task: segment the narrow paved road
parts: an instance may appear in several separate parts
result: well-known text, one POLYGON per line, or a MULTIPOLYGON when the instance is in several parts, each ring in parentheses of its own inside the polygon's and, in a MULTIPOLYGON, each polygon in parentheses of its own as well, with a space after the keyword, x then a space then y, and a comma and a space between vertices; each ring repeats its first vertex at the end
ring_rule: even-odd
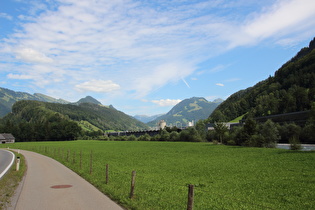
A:
POLYGON ((8 170, 13 163, 14 159, 14 154, 12 152, 2 149, 0 149, 0 180, 8 170))
POLYGON ((15 204, 13 203, 13 209, 20 210, 74 210, 96 210, 100 209, 104 210, 108 209, 109 210, 123 209, 98 190, 93 186, 78 175, 58 162, 50 158, 33 152, 25 151, 20 151, 25 157, 28 167, 26 176, 20 193, 15 204))

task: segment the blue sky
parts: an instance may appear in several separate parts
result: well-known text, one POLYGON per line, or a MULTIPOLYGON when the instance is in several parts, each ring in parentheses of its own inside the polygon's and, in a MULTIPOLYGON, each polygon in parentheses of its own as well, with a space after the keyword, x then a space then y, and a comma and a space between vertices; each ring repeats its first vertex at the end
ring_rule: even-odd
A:
POLYGON ((67 0, 0 0, 0 83, 0 87, 32 93, 40 93, 74 102, 88 95, 97 99, 105 105, 111 104, 116 108, 130 115, 140 114, 153 115, 167 112, 181 100, 192 97, 204 97, 211 101, 217 98, 225 99, 235 92, 251 86, 273 74, 283 64, 291 58, 315 36, 315 0, 210 0, 206 1, 198 0, 67 0))

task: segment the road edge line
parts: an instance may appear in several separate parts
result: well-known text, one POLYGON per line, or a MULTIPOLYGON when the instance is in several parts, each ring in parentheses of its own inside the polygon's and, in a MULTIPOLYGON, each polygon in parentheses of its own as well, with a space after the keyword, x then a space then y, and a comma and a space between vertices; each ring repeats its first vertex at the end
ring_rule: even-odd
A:
POLYGON ((2 178, 11 167, 13 165, 15 158, 15 154, 12 152, 4 149, 4 151, 6 151, 12 154, 13 157, 12 158, 11 162, 7 167, 0 175, 0 180, 2 178))

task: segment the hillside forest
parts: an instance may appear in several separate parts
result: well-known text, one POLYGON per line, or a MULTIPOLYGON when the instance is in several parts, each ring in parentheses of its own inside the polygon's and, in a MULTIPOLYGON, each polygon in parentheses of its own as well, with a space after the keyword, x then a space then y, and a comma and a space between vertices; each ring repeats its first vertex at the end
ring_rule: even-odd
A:
POLYGON ((104 131, 112 129, 117 130, 134 130, 147 129, 148 127, 144 124, 125 114, 113 108, 91 103, 82 103, 77 105, 69 104, 62 104, 27 100, 25 101, 19 101, 14 104, 12 108, 12 112, 8 114, 0 120, 0 132, 7 133, 12 133, 15 137, 17 141, 53 141, 81 139, 85 139, 103 137, 104 131))

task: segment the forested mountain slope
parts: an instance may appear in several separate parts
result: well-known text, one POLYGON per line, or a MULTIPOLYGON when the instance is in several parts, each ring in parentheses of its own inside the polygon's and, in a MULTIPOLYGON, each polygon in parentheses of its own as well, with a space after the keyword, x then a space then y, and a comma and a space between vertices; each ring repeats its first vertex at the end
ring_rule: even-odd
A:
POLYGON ((14 104, 12 108, 12 112, 5 116, 0 122, 0 130, 3 132, 13 133, 16 137, 24 133, 31 133, 27 131, 33 130, 32 135, 39 135, 35 137, 28 137, 31 139, 52 140, 52 138, 60 140, 65 140, 73 138, 61 133, 72 133, 67 129, 72 129, 77 133, 73 136, 77 137, 79 132, 100 130, 138 130, 147 128, 147 126, 122 112, 100 105, 89 103, 82 103, 78 105, 41 102, 37 101, 32 101, 19 101, 14 104))
POLYGON ((265 80, 258 83, 254 86, 247 89, 239 91, 230 96, 227 100, 220 104, 214 112, 210 116, 210 121, 229 121, 234 119, 247 113, 251 114, 255 117, 286 113, 299 111, 310 110, 312 102, 315 102, 315 38, 310 42, 309 47, 302 48, 299 53, 275 72, 275 75, 265 80))
POLYGON ((193 121, 193 120, 196 122, 201 119, 206 119, 212 112, 222 101, 223 100, 217 100, 213 102, 208 102, 205 98, 199 97, 194 97, 192 98, 186 99, 182 101, 173 107, 168 113, 157 118, 155 120, 148 123, 149 126, 156 126, 156 125, 160 120, 164 120, 167 124, 168 125, 173 124, 174 127, 176 124, 180 124, 185 127, 187 123, 193 121))

